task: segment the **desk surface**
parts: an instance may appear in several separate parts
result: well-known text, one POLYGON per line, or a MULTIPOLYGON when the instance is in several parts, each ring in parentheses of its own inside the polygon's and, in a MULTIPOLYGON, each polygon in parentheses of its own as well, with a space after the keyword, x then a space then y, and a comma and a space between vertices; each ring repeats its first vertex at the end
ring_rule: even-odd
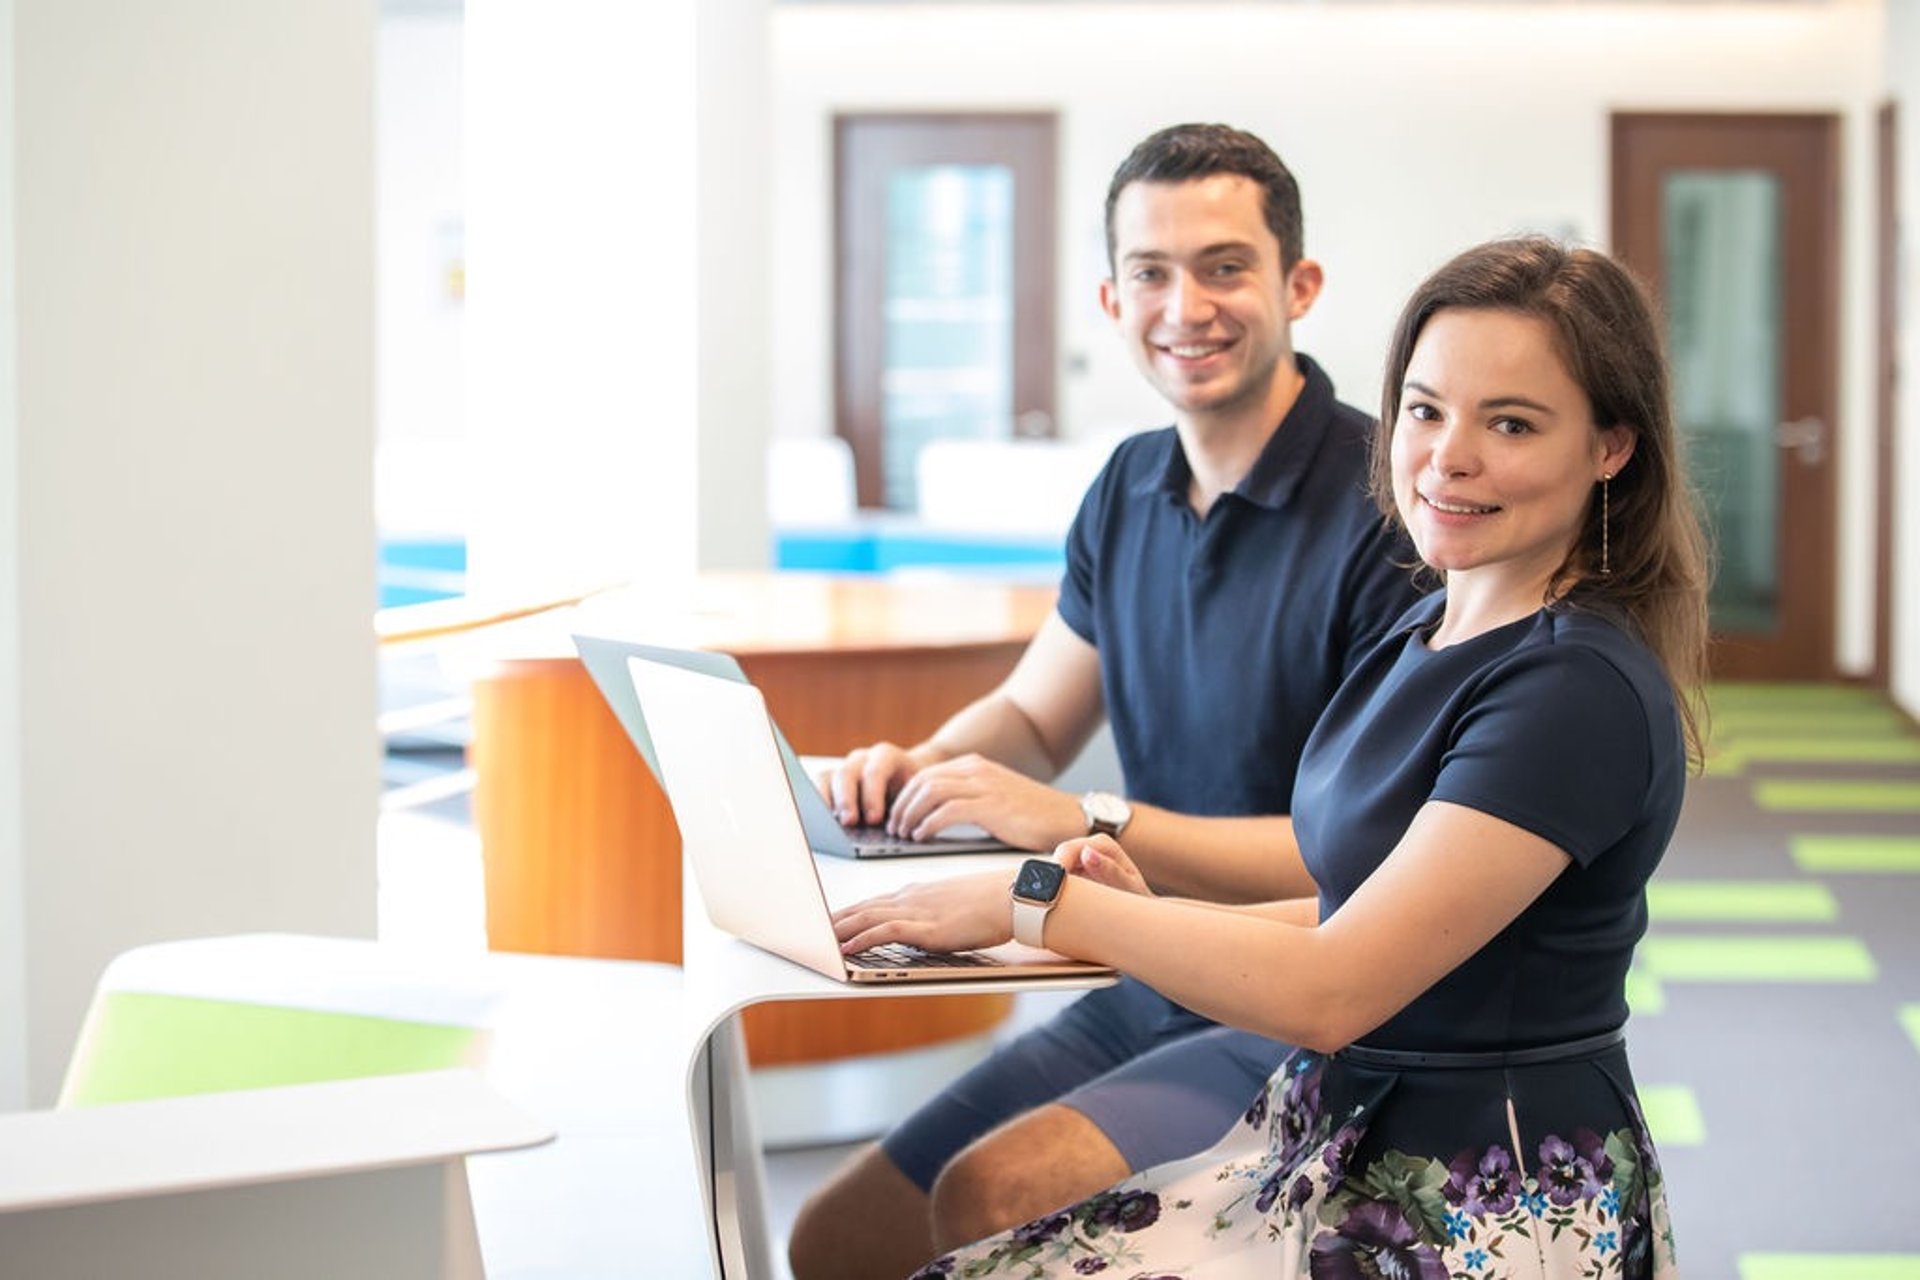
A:
POLYGON ((942 576, 877 578, 825 574, 732 572, 703 574, 683 588, 649 591, 624 588, 595 595, 570 608, 558 609, 495 629, 483 648, 488 657, 508 661, 570 657, 572 632, 584 631, 671 646, 717 650, 744 656, 786 654, 849 654, 1025 644, 1050 613, 1057 593, 1052 585, 1005 583, 942 576))

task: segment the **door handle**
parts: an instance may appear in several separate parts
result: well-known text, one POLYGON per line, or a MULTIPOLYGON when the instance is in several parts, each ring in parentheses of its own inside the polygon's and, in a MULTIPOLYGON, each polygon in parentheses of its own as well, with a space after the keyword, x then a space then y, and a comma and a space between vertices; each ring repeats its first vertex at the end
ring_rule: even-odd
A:
POLYGON ((1823 420, 1817 417, 1809 416, 1781 423, 1775 428, 1775 441, 1779 448, 1793 450, 1803 466, 1818 466, 1824 461, 1827 429, 1823 420))

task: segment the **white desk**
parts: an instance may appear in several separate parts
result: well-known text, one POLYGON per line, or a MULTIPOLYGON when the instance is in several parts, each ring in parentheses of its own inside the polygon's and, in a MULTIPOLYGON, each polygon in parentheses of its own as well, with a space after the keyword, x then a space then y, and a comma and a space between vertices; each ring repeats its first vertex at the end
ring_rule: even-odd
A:
MULTIPOLYGON (((747 1066, 738 1013, 754 1003, 815 998, 881 999, 912 995, 962 995, 1015 990, 1078 990, 1108 984, 1109 978, 1052 978, 856 986, 831 979, 721 933, 708 922, 688 872, 684 934, 685 1041, 690 1047, 686 1094, 701 1191, 714 1230, 713 1273, 725 1280, 761 1280, 771 1274, 763 1166, 747 1088, 747 1066)), ((831 858, 817 860, 829 900, 839 905, 913 881, 1012 866, 1018 855, 969 855, 856 862, 831 858)))
MULTIPOLYGON (((611 1280, 645 1276, 698 1276, 708 1269, 713 1232, 702 1224, 711 1207, 697 1190, 702 1180, 684 1106, 686 1070, 695 1041, 686 1034, 681 970, 660 964, 491 953, 463 954, 395 947, 361 940, 273 935, 244 935, 156 944, 120 956, 101 981, 101 992, 147 992, 474 1027, 485 1042, 479 1070, 490 1088, 558 1136, 546 1146, 471 1156, 465 1163, 481 1258, 492 1280, 611 1280)), ((49 1114, 64 1124, 103 1124, 143 1106, 161 1113, 217 1104, 235 1108, 288 1089, 49 1114)), ((428 1120, 460 1099, 436 1099, 431 1077, 402 1076, 331 1086, 350 1101, 362 1094, 426 1089, 415 1105, 428 1120)), ((0 1175, 0 1214, 27 1194, 0 1175)), ((472 1147, 513 1145, 488 1138, 472 1147)), ((329 1274, 376 1274, 349 1267, 329 1274)), ((416 1267, 404 1275, 440 1274, 416 1267)))

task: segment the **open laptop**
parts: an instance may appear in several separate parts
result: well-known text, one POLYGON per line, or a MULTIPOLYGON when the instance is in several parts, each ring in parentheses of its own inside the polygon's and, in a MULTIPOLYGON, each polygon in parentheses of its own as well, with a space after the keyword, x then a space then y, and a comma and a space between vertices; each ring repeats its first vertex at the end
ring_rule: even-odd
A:
MULTIPOLYGON (((880 827, 844 827, 836 818, 777 725, 773 731, 809 846, 819 854, 854 858, 892 857, 938 854, 1019 851, 976 827, 963 827, 924 841, 895 836, 880 827)), ((749 681, 734 657, 721 653, 660 647, 601 637, 576 635, 572 638, 586 668, 655 778, 665 786, 647 723, 626 665, 629 658, 638 657, 746 685, 749 681)))
POLYGON ((812 787, 804 779, 796 791, 760 692, 751 684, 638 655, 627 659, 632 688, 645 712, 656 764, 680 829, 684 848, 710 919, 718 929, 829 977, 852 983, 1100 975, 1111 970, 1012 942, 981 951, 939 955, 898 946, 850 957, 842 954, 832 926, 830 907, 804 834, 797 799, 812 787))

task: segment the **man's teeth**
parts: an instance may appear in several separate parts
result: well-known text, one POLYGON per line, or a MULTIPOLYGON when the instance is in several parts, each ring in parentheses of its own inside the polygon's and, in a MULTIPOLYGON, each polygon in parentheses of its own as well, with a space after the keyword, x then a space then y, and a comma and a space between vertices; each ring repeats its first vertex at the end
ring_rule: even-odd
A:
POLYGON ((1214 353, 1222 348, 1217 344, 1204 344, 1200 345, 1179 345, 1171 346, 1167 349, 1178 358, 1203 358, 1214 353))

